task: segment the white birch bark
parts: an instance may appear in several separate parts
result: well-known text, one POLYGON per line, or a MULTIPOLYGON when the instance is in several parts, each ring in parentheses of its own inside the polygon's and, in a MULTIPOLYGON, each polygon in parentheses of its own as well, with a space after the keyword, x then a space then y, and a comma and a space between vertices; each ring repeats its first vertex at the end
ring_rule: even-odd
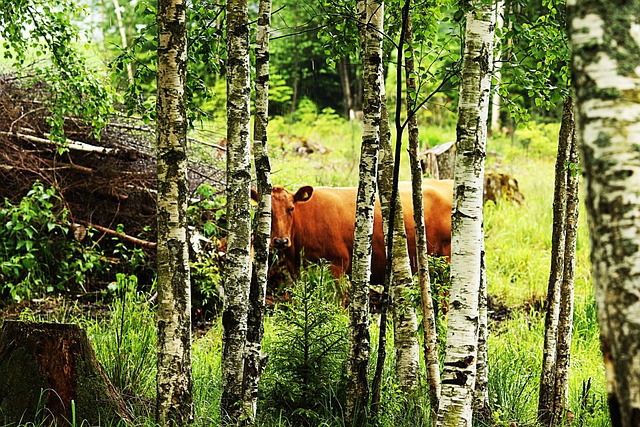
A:
MULTIPOLYGON (((501 59, 502 53, 499 49, 495 54, 494 63, 494 68, 493 77, 495 81, 495 86, 492 93, 491 106, 491 119, 490 129, 492 133, 496 133, 500 131, 500 112, 501 100, 499 90, 501 82, 501 59)), ((496 0, 496 28, 501 29, 504 25, 504 12, 505 4, 504 0, 496 0)))
MULTIPOLYGON (((481 265, 479 295, 478 305, 479 311, 478 346, 476 381, 474 395, 474 417, 481 422, 490 423, 491 417, 491 411, 489 403, 488 380, 489 371, 488 358, 488 301, 486 275, 485 248, 484 241, 482 241, 481 256, 481 265)), ((482 232, 484 236, 484 227, 482 232)))
POLYGON ((452 214, 452 244, 450 309, 448 323, 446 351, 442 380, 442 389, 437 426, 471 427, 477 358, 477 342, 479 322, 478 302, 481 278, 481 258, 483 235, 483 182, 489 96, 490 91, 495 15, 494 5, 479 1, 474 3, 475 11, 467 12, 457 132, 454 194, 452 214))
POLYGON ((358 3, 358 10, 361 22, 367 23, 363 45, 364 73, 364 88, 363 131, 359 172, 359 182, 356 206, 352 275, 350 294, 349 319, 350 332, 349 343, 349 361, 347 367, 347 397, 346 420, 347 425, 360 425, 366 418, 366 405, 368 401, 368 362, 370 350, 369 323, 369 281, 371 269, 371 261, 374 209, 378 163, 378 150, 380 135, 379 124, 380 120, 382 73, 382 32, 378 30, 382 27, 383 15, 383 4, 372 0, 358 3))
POLYGON ((538 414, 540 421, 548 425, 553 422, 554 393, 556 378, 556 362, 558 338, 558 326, 560 313, 561 288, 563 277, 565 260, 566 234, 567 175, 566 166, 569 157, 570 139, 572 137, 573 117, 572 109, 566 107, 569 100, 565 100, 565 105, 559 139, 555 170, 551 262, 546 302, 547 312, 545 318, 545 336, 544 341, 539 393, 538 414))
POLYGON ((253 148, 259 201, 255 216, 254 233, 254 258, 249 297, 249 309, 247 331, 245 372, 246 383, 244 401, 245 413, 251 414, 250 424, 254 424, 257 412, 258 386, 267 361, 267 355, 262 353, 262 340, 264 332, 263 322, 265 313, 270 234, 271 224, 271 190, 270 165, 267 150, 268 102, 269 72, 269 34, 271 18, 271 0, 260 0, 259 5, 255 53, 256 63, 254 134, 253 148))
MULTIPOLYGON (((127 49, 128 45, 127 41, 126 32, 122 17, 122 13, 120 9, 119 0, 113 0, 114 9, 116 16, 117 23, 121 39, 122 47, 123 51, 127 49)), ((131 62, 127 62, 126 67, 128 78, 129 84, 132 85, 135 83, 132 65, 131 62)))
POLYGON ((640 102, 640 78, 637 73, 640 68, 640 7, 637 2, 571 0, 568 4, 570 34, 573 51, 572 68, 576 98, 578 139, 581 143, 581 151, 586 190, 586 201, 591 243, 591 259, 608 391, 608 399, 612 425, 628 427, 640 425, 640 345, 640 102))
MULTIPOLYGON (((390 306, 390 289, 393 273, 393 268, 387 268, 390 266, 385 265, 385 272, 390 271, 389 275, 385 279, 383 286, 380 303, 378 343, 374 374, 372 382, 371 399, 371 420, 375 423, 378 418, 381 406, 382 384, 383 374, 387 351, 387 336, 388 314, 390 306)), ((385 85, 384 80, 382 86, 380 132, 380 141, 378 183, 378 187, 382 193, 385 186, 381 183, 381 177, 390 174, 385 174, 385 170, 393 170, 394 158, 384 149, 385 145, 390 147, 391 135, 385 85)), ((383 234, 386 235, 388 228, 388 205, 383 204, 381 207, 381 213, 383 221, 383 234)))
MULTIPOLYGON (((404 393, 411 395, 416 391, 419 384, 419 345, 417 337, 417 318, 415 310, 408 296, 410 291, 414 284, 411 272, 402 204, 397 189, 397 177, 394 172, 394 168, 399 166, 399 156, 394 160, 391 138, 386 110, 386 105, 382 105, 387 122, 381 125, 387 132, 381 132, 380 145, 380 165, 378 177, 378 182, 383 221, 383 229, 386 243, 391 229, 392 246, 391 253, 387 253, 387 262, 392 261, 392 273, 390 278, 385 279, 391 283, 390 289, 391 307, 393 316, 394 334, 395 368, 399 387, 404 393), (395 199, 392 195, 395 190, 395 199)), ((382 97, 386 103, 386 92, 383 81, 381 89, 382 97)), ((402 129, 396 129, 399 133, 401 139, 402 129)), ((422 199, 422 190, 418 194, 422 199)))
POLYGON ((243 404, 246 386, 244 379, 245 348, 247 331, 248 301, 251 274, 250 251, 251 228, 250 205, 250 119, 249 115, 250 95, 248 0, 229 0, 226 5, 227 29, 227 137, 228 144, 227 155, 227 214, 229 227, 227 241, 227 251, 224 282, 225 297, 223 311, 223 339, 221 415, 224 423, 234 424, 246 422, 252 415, 251 408, 243 404))
MULTIPOLYGON (((403 392, 410 395, 415 392, 419 384, 419 345, 417 337, 417 318, 415 310, 408 296, 411 289, 414 285, 408 251, 403 209, 399 194, 396 194, 393 224, 393 246, 391 255, 392 271, 391 281, 390 291, 394 330, 395 365, 398 384, 403 392)), ((381 135, 380 144, 380 166, 378 182, 385 240, 388 238, 393 186, 394 162, 390 134, 385 137, 381 135)), ((420 187, 419 196, 422 200, 422 191, 420 187)))
MULTIPOLYGON (((567 170, 567 182, 566 215, 564 263, 563 279, 560 289, 560 312, 558 324, 558 335, 557 340, 553 411, 553 420, 556 425, 561 423, 568 405, 569 382, 570 354, 573 330, 574 300, 574 281, 575 259, 578 219, 578 180, 577 171, 567 170)), ((576 166, 579 161, 577 151, 577 143, 575 135, 575 125, 573 119, 570 132, 569 164, 576 166)), ((573 102, 569 98, 567 108, 573 113, 573 102)))
POLYGON ((416 242, 417 270, 423 316, 422 320, 424 357, 427 376, 432 422, 435 424, 441 389, 439 356, 437 347, 438 340, 430 281, 426 234, 426 225, 424 219, 424 201, 422 195, 422 180, 423 172, 420 160, 419 133, 415 95, 418 91, 415 79, 415 67, 411 15, 408 14, 406 41, 408 54, 405 59, 407 96, 409 154, 410 162, 413 199, 413 217, 415 226, 416 242))
POLYGON ((157 123, 157 181, 158 185, 157 202, 158 232, 157 240, 158 336, 157 405, 156 420, 159 425, 184 425, 193 421, 193 409, 191 363, 191 319, 190 278, 186 211, 188 196, 187 167, 187 130, 185 88, 187 51, 186 26, 186 3, 182 0, 159 0, 157 20, 158 26, 157 123))

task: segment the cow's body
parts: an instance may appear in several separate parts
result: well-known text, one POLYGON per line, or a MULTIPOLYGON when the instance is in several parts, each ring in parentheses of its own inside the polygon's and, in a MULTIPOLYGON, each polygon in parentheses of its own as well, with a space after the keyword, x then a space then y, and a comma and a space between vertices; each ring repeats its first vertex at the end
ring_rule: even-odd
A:
MULTIPOLYGON (((351 273, 357 188, 310 187, 306 186, 293 193, 280 186, 274 186, 272 194, 272 221, 271 246, 283 251, 289 271, 296 275, 300 264, 301 250, 305 259, 315 262, 321 259, 329 260, 334 276, 339 277, 351 273)), ((452 181, 425 180, 423 187, 423 196, 429 253, 450 257, 451 231, 452 181)), ((376 203, 375 211, 372 256, 372 284, 383 284, 385 271, 385 244, 383 236, 380 206, 376 203)), ((400 184, 400 194, 403 206, 412 270, 416 269, 415 236, 410 184, 400 184)))

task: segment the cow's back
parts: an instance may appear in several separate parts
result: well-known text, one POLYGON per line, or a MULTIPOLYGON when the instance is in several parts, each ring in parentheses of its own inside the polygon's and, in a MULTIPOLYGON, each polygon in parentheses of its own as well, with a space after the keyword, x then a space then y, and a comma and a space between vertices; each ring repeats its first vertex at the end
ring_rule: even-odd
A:
MULTIPOLYGON (((352 265, 351 257, 353 246, 357 188, 345 187, 315 187, 311 198, 307 202, 297 204, 294 219, 292 238, 293 242, 286 255, 289 261, 294 261, 297 266, 300 262, 300 252, 302 249, 305 259, 315 262, 322 258, 330 262, 333 273, 338 277, 345 273, 350 274, 352 265)), ((451 215, 453 180, 425 180, 423 186, 423 195, 428 247, 428 253, 450 256, 450 245, 451 215)), ((382 231, 382 218, 379 203, 376 201, 372 254, 372 272, 371 283, 382 284, 384 280, 386 262, 385 253, 385 243, 382 231)), ((400 183, 399 190, 402 202, 412 271, 416 270, 415 233, 411 187, 409 183, 400 183)))
MULTIPOLYGON (((424 213, 428 253, 444 256, 451 256, 451 217, 453 180, 424 180, 422 189, 424 213)), ((402 181, 399 185, 399 193, 402 202, 409 255, 412 273, 416 271, 417 262, 415 236, 415 226, 413 218, 413 204, 411 183, 402 181)), ((385 253, 386 243, 383 237, 381 213, 376 205, 376 217, 373 240, 372 263, 372 284, 383 284, 386 269, 386 260, 385 253)))

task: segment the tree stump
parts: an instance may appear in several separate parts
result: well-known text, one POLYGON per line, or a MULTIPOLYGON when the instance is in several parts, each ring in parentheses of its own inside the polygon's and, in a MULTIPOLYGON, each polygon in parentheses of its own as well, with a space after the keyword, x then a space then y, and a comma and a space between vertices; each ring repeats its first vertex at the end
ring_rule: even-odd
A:
POLYGON ((75 418, 77 425, 85 421, 90 425, 111 425, 119 421, 130 422, 131 418, 122 400, 109 380, 97 359, 84 330, 73 324, 34 323, 17 321, 5 321, 0 333, 0 425, 33 422, 37 425, 57 422, 61 426, 75 418), (72 412, 72 401, 75 408, 72 412))
POLYGON ((428 175, 435 179, 453 179, 454 175, 455 159, 455 146, 454 142, 447 142, 425 150, 422 161, 423 171, 428 172, 428 175))
POLYGON ((485 173, 484 192, 484 204, 488 201, 492 201, 495 203, 502 199, 509 200, 517 205, 521 205, 524 201, 524 195, 520 192, 517 180, 508 174, 492 171, 488 171, 485 173))

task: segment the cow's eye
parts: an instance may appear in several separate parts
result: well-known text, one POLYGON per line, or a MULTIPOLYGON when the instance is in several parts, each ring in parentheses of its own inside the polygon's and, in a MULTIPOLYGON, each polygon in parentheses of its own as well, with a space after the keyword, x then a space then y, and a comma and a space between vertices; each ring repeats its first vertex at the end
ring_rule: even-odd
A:
POLYGON ((294 211, 295 207, 291 206, 293 207, 288 208, 288 212, 291 213, 294 211))

